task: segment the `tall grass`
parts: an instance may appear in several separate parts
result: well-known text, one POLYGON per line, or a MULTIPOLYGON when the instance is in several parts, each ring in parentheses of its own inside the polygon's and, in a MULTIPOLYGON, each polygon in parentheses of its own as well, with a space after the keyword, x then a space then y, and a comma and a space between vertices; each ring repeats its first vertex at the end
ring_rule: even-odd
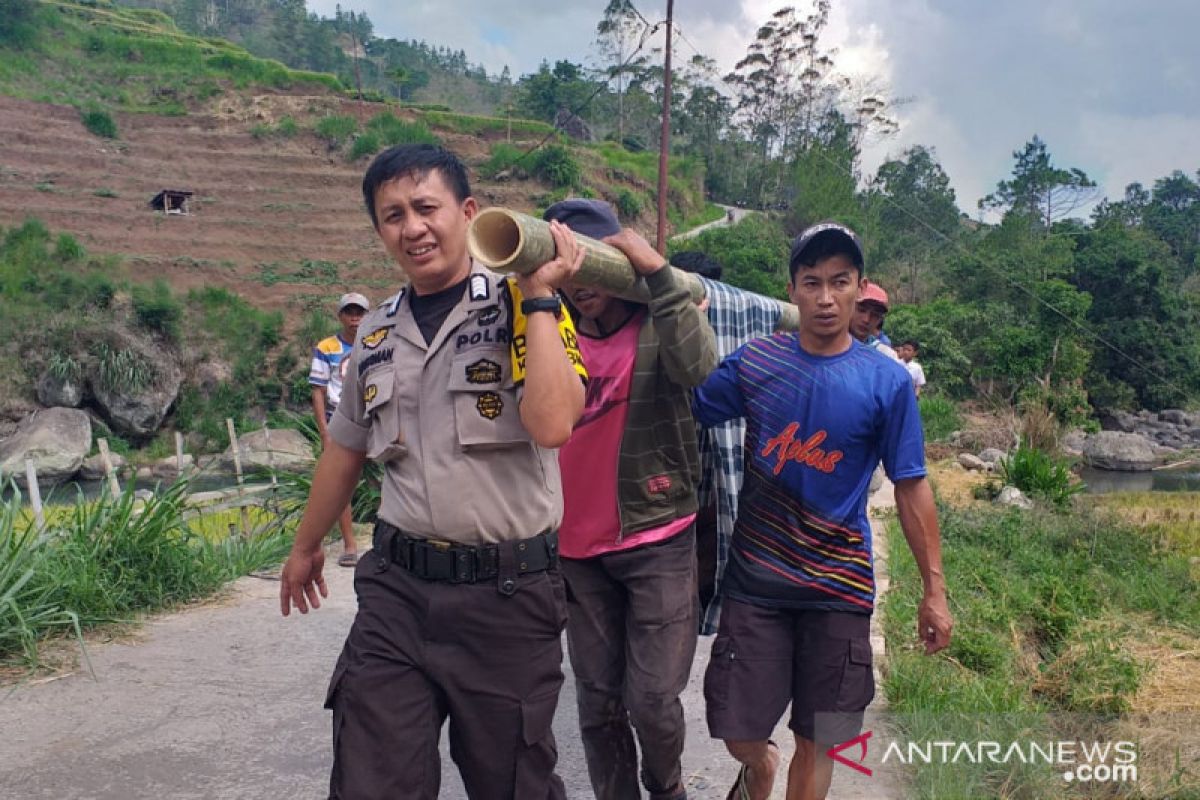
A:
MULTIPOLYGON (((1077 726, 1086 718, 1114 719, 1129 710, 1149 666, 1134 659, 1127 642, 1155 625, 1200 633, 1200 585, 1190 574, 1186 556, 1158 550, 1143 532, 1103 515, 1084 512, 1070 516, 1044 511, 959 510, 940 508, 944 566, 955 627, 951 645, 945 654, 927 658, 915 648, 915 616, 922 592, 917 568, 896 524, 888 531, 892 587, 881 609, 889 656, 884 684, 890 708, 905 737, 918 740, 991 741, 1070 739, 1079 732, 1055 728, 1064 721, 1077 726)), ((927 764, 915 768, 913 796, 921 798, 964 797, 1074 797, 1059 775, 1014 763, 1006 764, 927 764)))
POLYGON ((168 607, 207 595, 235 577, 280 561, 290 546, 290 534, 274 519, 247 537, 205 536, 200 522, 189 521, 184 513, 188 483, 180 481, 143 502, 135 498, 132 482, 117 499, 105 494, 94 501, 78 501, 73 507, 49 516, 45 528, 38 527, 20 507, 21 497, 14 492, 0 511, 0 660, 36 663, 38 642, 54 632, 73 630, 78 634, 90 626, 131 620, 138 613, 168 607))
POLYGON ((941 441, 946 439, 954 432, 960 430, 962 423, 961 416, 955 403, 950 399, 940 395, 932 394, 921 395, 918 400, 918 404, 926 441, 941 441))

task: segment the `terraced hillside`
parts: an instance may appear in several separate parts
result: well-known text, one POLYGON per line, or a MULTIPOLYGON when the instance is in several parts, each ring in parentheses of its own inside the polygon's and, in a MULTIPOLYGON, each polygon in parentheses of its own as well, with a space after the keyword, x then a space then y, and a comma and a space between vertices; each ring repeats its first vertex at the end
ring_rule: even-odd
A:
MULTIPOLYGON (((235 290, 262 307, 293 307, 296 300, 319 301, 349 285, 381 291, 394 280, 363 211, 359 187, 364 162, 352 163, 314 135, 302 133, 292 138, 255 138, 249 131, 253 124, 291 114, 300 118, 338 113, 367 118, 380 108, 334 97, 230 94, 218 98, 204 111, 179 118, 126 113, 114 115, 121 135, 118 140, 98 138, 85 129, 75 108, 0 97, 0 225, 11 225, 31 216, 42 220, 49 228, 74 233, 90 251, 123 255, 133 279, 165 277, 176 290, 211 284, 235 290), (163 187, 194 190, 191 215, 165 215, 150 209, 149 199, 163 187)), ((529 207, 531 186, 479 186, 483 200, 529 207)), ((486 141, 452 134, 442 138, 472 161, 486 155, 486 141)))

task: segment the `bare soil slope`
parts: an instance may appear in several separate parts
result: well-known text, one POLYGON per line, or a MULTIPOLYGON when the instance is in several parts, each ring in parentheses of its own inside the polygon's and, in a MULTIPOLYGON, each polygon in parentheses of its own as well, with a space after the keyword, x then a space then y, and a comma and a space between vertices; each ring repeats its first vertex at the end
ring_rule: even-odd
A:
MULTIPOLYGON (((216 98, 208 107, 182 117, 116 113, 119 140, 102 139, 86 131, 75 108, 0 97, 0 225, 9 226, 35 216, 52 230, 73 233, 90 251, 123 255, 132 279, 166 278, 176 291, 211 285, 232 289, 260 307, 295 309, 322 303, 344 289, 355 288, 380 296, 398 280, 377 242, 361 203, 360 184, 365 160, 353 164, 309 131, 292 138, 256 138, 249 133, 253 125, 292 115, 303 127, 327 113, 351 114, 364 121, 384 108, 328 96, 228 94, 216 98), (164 187, 194 191, 190 216, 167 215, 151 210, 149 200, 164 187)), ((531 180, 499 185, 478 184, 476 191, 482 202, 528 209, 545 189, 531 180)), ((454 133, 439 133, 445 143, 476 165, 487 157, 488 142, 454 133)))

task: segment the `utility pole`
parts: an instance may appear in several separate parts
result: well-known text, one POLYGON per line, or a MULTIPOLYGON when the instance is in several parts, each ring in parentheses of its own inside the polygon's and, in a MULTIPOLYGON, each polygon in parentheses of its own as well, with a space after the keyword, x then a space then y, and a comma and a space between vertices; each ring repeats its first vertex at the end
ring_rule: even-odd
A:
POLYGON ((671 54, 673 27, 673 10, 674 0, 667 0, 666 39, 663 85, 663 100, 662 123, 660 139, 660 153, 658 174, 657 207, 658 212, 656 249, 662 254, 666 254, 666 239, 668 188, 668 160, 670 137, 671 79, 671 54))

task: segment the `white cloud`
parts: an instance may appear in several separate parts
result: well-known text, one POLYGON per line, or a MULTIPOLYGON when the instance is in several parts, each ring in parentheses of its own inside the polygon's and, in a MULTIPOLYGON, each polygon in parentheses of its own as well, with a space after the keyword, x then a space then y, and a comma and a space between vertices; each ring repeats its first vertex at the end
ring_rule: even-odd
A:
MULTIPOLYGON (((1154 0, 1145 4, 1118 0, 1006 0, 1000 3, 965 3, 960 0, 835 0, 824 44, 838 49, 841 69, 887 82, 893 97, 912 99, 897 110, 904 126, 896 139, 870 145, 863 159, 868 170, 913 143, 934 147, 956 190, 961 209, 974 214, 977 201, 1011 172, 1012 154, 1036 133, 1046 141, 1057 164, 1083 168, 1114 195, 1133 179, 1148 184, 1178 167, 1193 172, 1199 166, 1200 48, 1195 47, 1195 31, 1200 29, 1200 4, 1193 0, 1154 0)), ((516 76, 534 70, 541 60, 592 61, 594 32, 607 0, 566 3, 561 0, 457 0, 453 3, 426 0, 397 4, 382 0, 348 1, 343 6, 367 10, 379 35, 462 49, 494 74, 507 64, 516 76)), ((691 0, 677 4, 678 23, 688 41, 680 45, 681 58, 691 57, 693 47, 716 60, 723 75, 742 57, 756 30, 787 0, 691 0)), ((663 18, 666 3, 635 3, 652 22, 663 18)), ((313 0, 309 9, 331 15, 336 0, 313 0)))

